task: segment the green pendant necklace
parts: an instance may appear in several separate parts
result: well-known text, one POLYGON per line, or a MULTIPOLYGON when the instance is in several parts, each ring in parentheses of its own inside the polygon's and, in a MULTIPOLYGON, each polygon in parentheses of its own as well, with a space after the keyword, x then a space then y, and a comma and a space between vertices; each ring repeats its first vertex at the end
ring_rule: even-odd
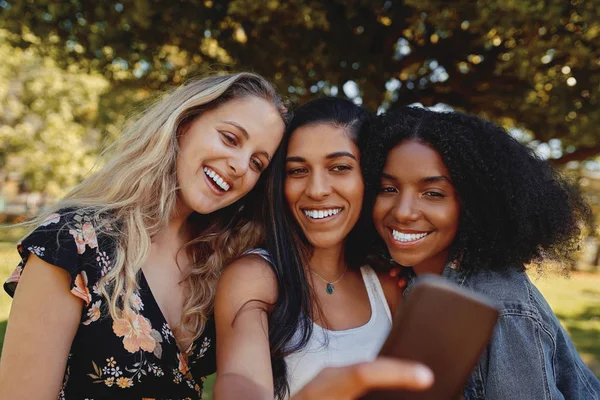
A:
POLYGON ((326 283, 326 288, 325 290, 328 295, 332 295, 333 294, 335 290, 335 286, 334 285, 342 279, 346 272, 348 267, 346 266, 345 270, 344 271, 338 279, 332 282, 329 281, 325 279, 315 271, 311 269, 310 270, 322 280, 326 283))

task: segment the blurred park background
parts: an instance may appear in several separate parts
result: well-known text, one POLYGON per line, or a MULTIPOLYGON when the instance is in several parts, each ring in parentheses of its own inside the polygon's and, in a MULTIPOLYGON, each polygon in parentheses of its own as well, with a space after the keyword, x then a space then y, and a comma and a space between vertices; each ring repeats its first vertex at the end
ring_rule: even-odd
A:
MULTIPOLYGON (((513 136, 535 149, 539 155, 579 182, 600 223, 600 5, 597 0, 358 0, 354 1, 274 0, 150 0, 97 1, 61 0, 0 0, 0 221, 10 228, 0 230, 0 276, 7 277, 17 262, 15 243, 24 232, 9 226, 31 216, 60 197, 94 168, 99 152, 117 136, 128 120, 163 92, 193 78, 215 71, 250 70, 267 76, 294 105, 318 96, 344 96, 379 113, 403 105, 418 103, 441 110, 454 109, 480 115, 505 126, 513 136)), ((579 263, 567 277, 557 271, 531 274, 573 338, 584 359, 600 377, 600 250, 599 241, 586 231, 579 263)), ((3 292, 0 296, 0 338, 5 328, 11 301, 3 292)))

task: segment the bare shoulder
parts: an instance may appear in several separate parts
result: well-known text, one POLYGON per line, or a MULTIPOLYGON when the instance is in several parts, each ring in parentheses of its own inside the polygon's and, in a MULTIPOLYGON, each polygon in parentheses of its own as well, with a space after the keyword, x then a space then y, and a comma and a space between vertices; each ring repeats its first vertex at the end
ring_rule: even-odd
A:
POLYGON ((391 311, 392 315, 394 314, 396 308, 399 304, 401 300, 402 296, 402 288, 398 286, 398 279, 389 275, 388 271, 376 271, 377 275, 380 282, 386 299, 391 311))
POLYGON ((218 302, 219 299, 228 298, 236 303, 241 302, 241 304, 253 300, 257 300, 271 304, 275 302, 277 297, 277 282, 275 274, 268 261, 257 254, 248 254, 243 256, 224 268, 218 284, 216 296, 218 302))

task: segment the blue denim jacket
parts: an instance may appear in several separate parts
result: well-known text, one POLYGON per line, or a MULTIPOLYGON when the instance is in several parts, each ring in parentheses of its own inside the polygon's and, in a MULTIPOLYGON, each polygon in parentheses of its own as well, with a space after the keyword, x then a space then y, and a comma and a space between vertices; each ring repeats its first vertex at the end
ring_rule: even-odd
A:
POLYGON ((600 382, 583 362, 570 338, 541 294, 529 279, 525 272, 517 268, 511 269, 505 272, 479 271, 467 273, 446 266, 442 275, 462 286, 485 295, 500 306, 500 315, 489 345, 485 349, 472 375, 465 386, 464 395, 465 400, 525 400, 534 399, 555 400, 559 399, 596 400, 600 399, 600 382))

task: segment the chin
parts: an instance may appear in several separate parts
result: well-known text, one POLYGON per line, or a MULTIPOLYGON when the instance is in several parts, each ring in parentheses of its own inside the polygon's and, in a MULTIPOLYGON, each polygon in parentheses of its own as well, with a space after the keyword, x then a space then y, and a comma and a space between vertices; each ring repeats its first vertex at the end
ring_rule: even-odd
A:
POLYGON ((220 206, 211 201, 207 199, 203 201, 199 201, 194 204, 191 204, 189 208, 193 210, 195 212, 202 215, 207 215, 219 210, 219 209, 224 208, 224 206, 220 206))
POLYGON ((392 257, 395 262, 402 266, 409 267, 419 264, 422 260, 420 257, 412 257, 408 256, 405 254, 400 254, 399 255, 397 251, 395 252, 390 252, 391 257, 392 257))
POLYGON ((336 238, 314 237, 307 237, 308 242, 315 248, 329 248, 334 247, 339 245, 344 241, 341 239, 336 237, 336 238))

